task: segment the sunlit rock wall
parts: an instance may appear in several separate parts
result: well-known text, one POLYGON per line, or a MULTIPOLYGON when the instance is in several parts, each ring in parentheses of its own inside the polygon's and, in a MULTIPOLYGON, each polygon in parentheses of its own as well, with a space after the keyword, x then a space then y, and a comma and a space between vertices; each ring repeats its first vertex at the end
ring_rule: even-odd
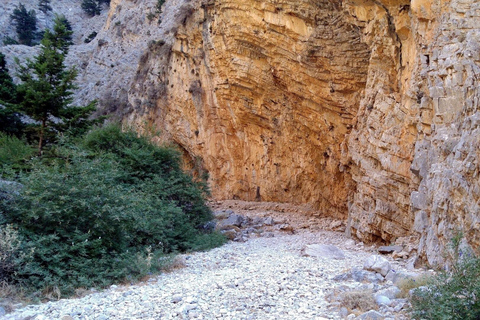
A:
POLYGON ((370 49, 361 39, 360 29, 348 20, 340 3, 328 1, 246 1, 230 0, 207 2, 190 10, 176 31, 176 37, 172 45, 157 43, 145 54, 145 65, 141 67, 130 100, 137 111, 132 114, 130 121, 152 125, 183 147, 196 166, 200 166, 209 173, 213 194, 216 198, 308 203, 326 213, 346 218, 348 197, 353 190, 351 176, 341 160, 347 136, 351 130, 366 83, 370 49), (152 88, 162 94, 148 99, 143 94, 152 88))

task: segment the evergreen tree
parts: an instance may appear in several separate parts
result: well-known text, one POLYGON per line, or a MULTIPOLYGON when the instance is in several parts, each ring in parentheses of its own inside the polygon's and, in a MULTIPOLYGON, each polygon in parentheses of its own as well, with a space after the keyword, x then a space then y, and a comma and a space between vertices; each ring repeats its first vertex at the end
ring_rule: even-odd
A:
POLYGON ((39 10, 46 14, 48 11, 52 11, 52 8, 50 4, 51 1, 49 0, 39 0, 38 2, 38 6, 39 10))
POLYGON ((73 32, 71 25, 64 15, 56 15, 54 21, 53 32, 45 33, 44 37, 48 37, 54 47, 56 48, 66 55, 68 52, 68 47, 73 44, 72 37, 73 32))
POLYGON ((0 52, 0 103, 4 104, 6 103, 10 103, 14 102, 16 90, 16 87, 9 73, 8 69, 6 65, 5 55, 0 52))
POLYGON ((16 86, 9 74, 4 55, 0 52, 0 130, 8 134, 19 136, 22 134, 24 126, 20 118, 20 114, 16 112, 14 106, 16 102, 16 86))
POLYGON ((34 10, 27 11, 24 5, 20 3, 14 10, 10 17, 15 25, 19 43, 30 46, 34 44, 33 42, 36 36, 37 24, 36 14, 34 10))
POLYGON ((85 13, 92 17, 100 14, 101 10, 99 2, 95 0, 83 0, 81 6, 81 7, 85 13))
POLYGON ((57 16, 53 31, 47 30, 41 42, 41 52, 32 60, 27 59, 26 65, 22 65, 16 60, 19 67, 19 77, 22 83, 18 86, 19 110, 26 115, 37 121, 38 151, 40 155, 45 144, 50 139, 54 139, 58 132, 66 131, 71 126, 85 125, 88 120, 88 116, 94 111, 94 104, 86 107, 71 107, 73 89, 75 88, 74 81, 77 75, 75 68, 68 69, 63 62, 68 51, 68 39, 72 32, 61 22, 61 18, 57 16))

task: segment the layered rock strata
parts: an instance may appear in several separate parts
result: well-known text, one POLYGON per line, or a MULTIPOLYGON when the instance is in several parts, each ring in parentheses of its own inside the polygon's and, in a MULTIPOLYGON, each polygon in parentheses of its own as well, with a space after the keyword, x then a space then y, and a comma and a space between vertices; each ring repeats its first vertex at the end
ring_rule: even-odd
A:
POLYGON ((230 0, 205 2, 201 7, 186 8, 189 12, 177 29, 175 40, 170 47, 168 42, 152 45, 144 57, 145 64, 140 68, 130 100, 138 112, 134 112, 129 120, 138 123, 146 123, 160 129, 185 150, 196 166, 200 166, 209 173, 213 194, 217 198, 309 203, 331 215, 346 216, 348 193, 353 190, 350 174, 341 162, 342 144, 351 130, 366 81, 370 51, 362 41, 359 27, 345 19, 345 14, 339 3, 327 1, 244 1, 230 0), (161 91, 161 97, 146 98, 143 93, 153 88, 161 91))
MULTIPOLYGON (((81 71, 76 101, 79 105, 96 97, 105 112, 112 112, 129 124, 154 134, 155 140, 174 142, 183 150, 188 167, 199 174, 208 174, 214 198, 289 202, 306 204, 324 214, 347 219, 347 233, 362 240, 391 242, 408 235, 418 240, 418 254, 432 265, 442 263, 447 242, 460 231, 466 236, 463 246, 480 248, 480 227, 479 130, 480 4, 473 0, 266 0, 207 0, 203 1, 167 0, 160 16, 155 14, 156 1, 112 0, 108 15, 104 13, 105 24, 100 28, 99 19, 78 21, 85 26, 75 30, 76 45, 70 50, 69 61, 78 65, 81 71), (83 40, 92 30, 99 33, 91 43, 84 45, 83 40)), ((68 8, 72 0, 52 0, 53 4, 68 8)), ((0 49, 8 53, 29 50, 8 46, 0 49)), ((6 10, 13 10, 13 4, 7 1, 6 10)))

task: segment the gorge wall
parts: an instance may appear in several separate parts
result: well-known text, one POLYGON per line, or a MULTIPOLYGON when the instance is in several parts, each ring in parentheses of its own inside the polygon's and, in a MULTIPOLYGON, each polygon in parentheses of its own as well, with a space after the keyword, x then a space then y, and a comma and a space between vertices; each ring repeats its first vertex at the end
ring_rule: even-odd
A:
POLYGON ((370 52, 367 45, 361 41, 360 32, 357 26, 345 20, 339 3, 324 1, 277 1, 273 2, 228 0, 207 2, 193 9, 178 27, 174 43, 153 44, 145 55, 130 96, 135 109, 128 120, 138 123, 147 123, 159 129, 183 148, 189 159, 209 173, 213 194, 216 198, 310 203, 328 214, 346 217, 349 193, 353 190, 351 175, 341 161, 345 140, 352 128, 366 82, 370 52), (162 94, 153 100, 142 93, 152 87, 161 88, 162 94))
MULTIPOLYGON (((159 18, 153 16, 156 0, 112 0, 109 11, 104 13, 101 27, 95 40, 85 46, 80 35, 68 59, 80 66, 78 104, 98 97, 102 108, 141 130, 156 131, 155 140, 174 142, 183 150, 188 167, 199 174, 208 173, 214 198, 286 202, 308 204, 323 214, 344 218, 347 223, 347 233, 362 240, 392 242, 403 236, 417 242, 417 255, 432 265, 442 263, 444 250, 452 237, 460 230, 465 236, 465 245, 478 249, 480 245, 480 185, 479 170, 480 142, 479 74, 480 70, 480 3, 471 0, 166 0, 159 18)), ((74 0, 51 0, 68 6, 74 0)), ((88 31, 95 25, 84 21, 88 31)), ((1 51, 15 50, 9 45, 1 51)))
POLYGON ((475 1, 346 0, 342 1, 212 1, 195 4, 177 27, 173 42, 150 48, 138 73, 136 84, 129 94, 133 109, 128 118, 131 123, 152 125, 181 146, 196 167, 208 171, 214 196, 220 198, 309 203, 323 213, 347 218, 347 233, 367 241, 383 240, 390 243, 400 237, 410 236, 419 241, 418 253, 432 265, 443 261, 443 249, 458 230, 463 231, 469 244, 478 248, 478 187, 478 68, 479 10, 475 1), (148 100, 143 93, 153 86, 160 88, 162 93, 158 99, 148 100))

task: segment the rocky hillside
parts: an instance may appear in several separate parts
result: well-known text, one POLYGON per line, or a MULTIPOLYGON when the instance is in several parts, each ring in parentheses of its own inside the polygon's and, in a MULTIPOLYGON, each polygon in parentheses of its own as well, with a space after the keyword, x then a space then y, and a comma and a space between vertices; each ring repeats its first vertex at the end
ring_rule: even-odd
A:
MULTIPOLYGON (((104 112, 112 112, 127 123, 145 130, 155 129, 160 132, 159 141, 173 141, 182 148, 189 166, 200 174, 208 172, 214 198, 303 203, 324 214, 346 219, 348 234, 366 241, 399 242, 405 237, 418 242, 418 256, 434 265, 442 262, 444 248, 458 229, 466 235, 465 245, 480 247, 480 181, 479 177, 480 137, 479 83, 480 61, 480 4, 474 0, 197 0, 166 0, 159 19, 153 14, 157 0, 113 0, 100 17, 88 18, 79 9, 81 1, 52 0, 52 6, 65 14, 74 25, 76 44, 68 59, 81 70, 77 103, 98 98, 104 112), (85 44, 83 39, 95 30, 98 34, 92 42, 85 44)), ((0 48, 6 55, 29 50, 19 45, 0 48)), ((0 8, 9 13, 17 1, 7 0, 0 8)), ((8 30, 6 20, 1 20, 3 30, 8 30)), ((33 8, 36 1, 26 0, 33 8)))

